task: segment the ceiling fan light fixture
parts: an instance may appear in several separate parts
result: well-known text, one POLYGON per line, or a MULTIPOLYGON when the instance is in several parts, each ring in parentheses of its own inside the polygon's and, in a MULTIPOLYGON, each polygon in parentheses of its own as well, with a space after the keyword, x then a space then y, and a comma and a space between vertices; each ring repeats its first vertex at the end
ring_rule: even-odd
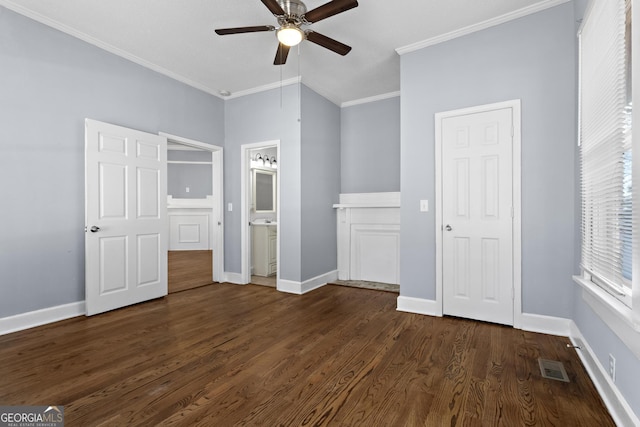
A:
POLYGON ((276 34, 279 42, 285 45, 290 47, 295 46, 301 42, 304 38, 304 32, 299 28, 293 24, 286 24, 277 30, 276 34))

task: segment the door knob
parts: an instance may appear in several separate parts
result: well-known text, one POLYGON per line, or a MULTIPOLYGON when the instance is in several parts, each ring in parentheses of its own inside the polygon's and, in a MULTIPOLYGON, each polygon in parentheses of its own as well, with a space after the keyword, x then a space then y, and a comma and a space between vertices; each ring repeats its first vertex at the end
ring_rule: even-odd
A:
POLYGON ((90 231, 94 233, 100 230, 100 228, 96 226, 92 226, 90 229, 90 231))
POLYGON ((446 231, 452 231, 452 227, 450 225, 446 225, 445 228, 446 231))

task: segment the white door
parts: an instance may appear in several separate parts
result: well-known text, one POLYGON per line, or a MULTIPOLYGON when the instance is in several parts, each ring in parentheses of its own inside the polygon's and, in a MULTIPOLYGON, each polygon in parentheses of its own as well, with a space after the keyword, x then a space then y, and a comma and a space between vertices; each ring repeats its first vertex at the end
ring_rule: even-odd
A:
POLYGON ((504 324, 513 325, 513 166, 513 111, 511 107, 494 110, 444 118, 441 125, 442 139, 442 252, 443 310, 444 314, 504 324))
POLYGON ((85 250, 85 293, 87 316, 167 295, 167 264, 168 230, 166 208, 167 193, 166 174, 166 138, 159 136, 87 119, 85 123, 85 211, 86 215, 85 250))

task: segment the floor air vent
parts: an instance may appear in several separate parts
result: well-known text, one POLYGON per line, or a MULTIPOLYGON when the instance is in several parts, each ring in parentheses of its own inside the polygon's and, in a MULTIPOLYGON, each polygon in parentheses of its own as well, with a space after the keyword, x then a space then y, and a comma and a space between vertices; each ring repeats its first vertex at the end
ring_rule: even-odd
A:
POLYGON ((569 378, 563 365, 560 361, 548 360, 539 358, 538 360, 542 376, 546 378, 565 382, 569 382, 569 378))

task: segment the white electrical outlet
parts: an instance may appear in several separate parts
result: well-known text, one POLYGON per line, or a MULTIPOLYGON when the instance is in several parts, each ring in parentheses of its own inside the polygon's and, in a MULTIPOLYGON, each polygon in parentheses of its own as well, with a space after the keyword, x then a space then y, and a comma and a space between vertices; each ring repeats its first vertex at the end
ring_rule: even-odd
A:
POLYGON ((190 191, 190 187, 186 187, 186 193, 189 193, 190 191))
POLYGON ((616 361, 615 357, 611 354, 609 354, 609 373, 611 378, 615 383, 616 377, 616 361))

